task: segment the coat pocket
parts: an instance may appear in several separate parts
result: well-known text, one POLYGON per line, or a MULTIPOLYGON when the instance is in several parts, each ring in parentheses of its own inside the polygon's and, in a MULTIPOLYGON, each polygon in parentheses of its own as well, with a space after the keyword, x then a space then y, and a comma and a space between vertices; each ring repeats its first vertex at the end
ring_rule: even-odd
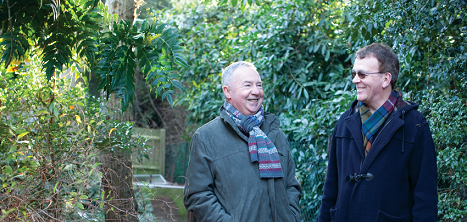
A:
POLYGON ((337 217, 338 209, 338 207, 334 206, 334 207, 330 209, 330 213, 331 221, 336 221, 337 217))
POLYGON ((288 220, 291 221, 300 222, 301 220, 301 215, 295 212, 295 209, 291 206, 290 205, 290 210, 292 219, 288 220))
POLYGON ((378 213, 378 216, 376 222, 410 222, 410 215, 399 217, 393 216, 386 213, 380 210, 378 213))

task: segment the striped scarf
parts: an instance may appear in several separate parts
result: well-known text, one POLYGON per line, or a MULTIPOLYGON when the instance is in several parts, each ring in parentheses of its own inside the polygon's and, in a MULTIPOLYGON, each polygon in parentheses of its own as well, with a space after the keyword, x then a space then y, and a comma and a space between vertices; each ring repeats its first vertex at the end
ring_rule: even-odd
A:
POLYGON ((259 164, 259 170, 260 178, 279 178, 284 177, 281 166, 278 152, 275 146, 260 128, 261 125, 264 121, 264 111, 262 106, 255 115, 245 116, 229 103, 226 100, 223 106, 240 130, 249 134, 248 144, 249 148, 250 159, 252 163, 257 161, 259 164))
POLYGON ((402 96, 399 88, 396 88, 390 95, 386 102, 377 110, 372 114, 369 110, 368 105, 360 101, 359 106, 362 124, 363 141, 365 149, 365 155, 366 157, 373 143, 376 138, 376 134, 384 123, 392 111, 397 109, 408 104, 406 101, 402 100, 402 96))

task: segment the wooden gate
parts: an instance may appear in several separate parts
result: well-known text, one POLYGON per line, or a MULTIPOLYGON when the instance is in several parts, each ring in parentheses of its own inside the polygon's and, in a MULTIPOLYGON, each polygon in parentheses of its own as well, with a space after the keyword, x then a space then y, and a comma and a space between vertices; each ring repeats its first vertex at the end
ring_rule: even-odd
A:
POLYGON ((139 163, 136 158, 137 157, 132 156, 133 166, 133 174, 137 175, 140 174, 160 174, 165 177, 165 133, 166 133, 165 129, 151 129, 135 127, 134 128, 132 137, 136 137, 141 136, 149 139, 148 140, 147 144, 154 147, 150 150, 151 152, 149 155, 149 161, 145 157, 142 162, 143 163, 139 163))

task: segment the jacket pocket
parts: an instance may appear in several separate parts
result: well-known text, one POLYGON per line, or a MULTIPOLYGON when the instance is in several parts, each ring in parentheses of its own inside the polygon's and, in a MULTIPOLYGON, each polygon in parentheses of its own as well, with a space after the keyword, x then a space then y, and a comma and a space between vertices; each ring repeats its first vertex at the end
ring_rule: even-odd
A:
POLYGON ((296 211, 294 207, 290 206, 291 215, 293 219, 294 220, 289 220, 291 221, 300 222, 301 220, 301 215, 297 212, 296 211))
POLYGON ((378 216, 376 222, 410 222, 410 215, 399 217, 393 216, 386 213, 380 210, 378 213, 378 216))
POLYGON ((336 221, 337 217, 338 209, 338 207, 334 206, 334 207, 330 209, 330 213, 331 221, 336 221))

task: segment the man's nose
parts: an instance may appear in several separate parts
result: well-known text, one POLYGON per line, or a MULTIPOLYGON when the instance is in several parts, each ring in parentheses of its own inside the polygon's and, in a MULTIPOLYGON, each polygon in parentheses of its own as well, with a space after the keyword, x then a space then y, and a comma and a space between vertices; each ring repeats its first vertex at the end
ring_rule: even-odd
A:
POLYGON ((258 86, 254 85, 256 86, 253 86, 251 93, 251 94, 256 95, 260 93, 260 88, 259 90, 258 86))
POLYGON ((358 75, 354 75, 356 76, 352 79, 352 83, 355 84, 359 83, 361 80, 358 75))

